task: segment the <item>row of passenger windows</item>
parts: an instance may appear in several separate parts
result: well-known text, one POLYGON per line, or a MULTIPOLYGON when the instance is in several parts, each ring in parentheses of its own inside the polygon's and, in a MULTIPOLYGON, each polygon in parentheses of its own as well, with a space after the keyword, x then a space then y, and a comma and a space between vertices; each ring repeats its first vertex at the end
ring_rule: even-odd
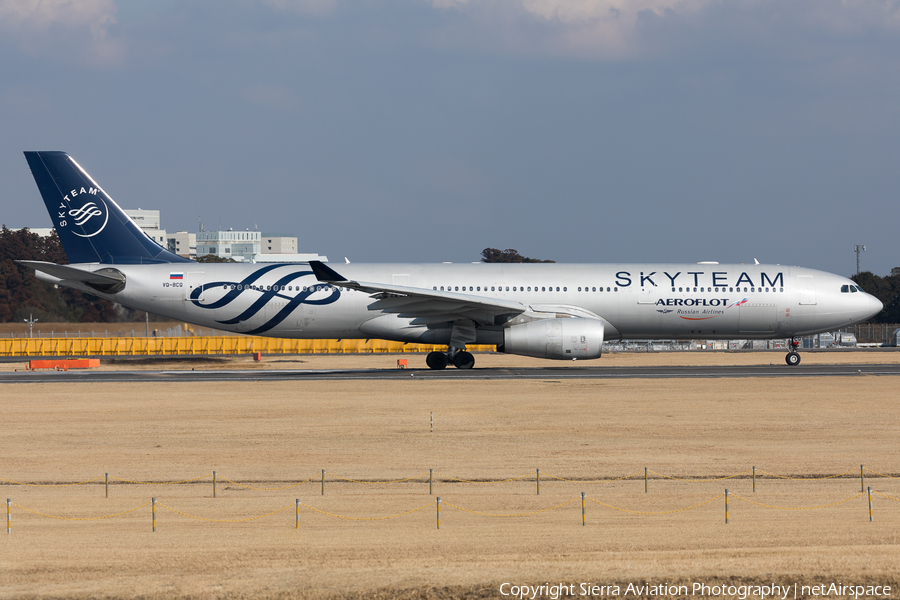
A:
MULTIPOLYGON (((539 286, 511 286, 491 286, 489 290, 487 286, 484 286, 484 291, 497 291, 501 292, 505 291, 522 292, 528 291, 543 292, 567 292, 567 287, 539 286)), ((482 286, 443 286, 433 286, 433 290, 438 291, 482 291, 482 286)), ((584 291, 604 292, 604 287, 595 287, 591 288, 585 287, 584 291)), ((607 287, 605 291, 618 291, 618 287, 607 287)), ((581 292, 583 288, 579 287, 577 291, 581 292)))
MULTIPOLYGON (((280 285, 265 286, 233 284, 229 285, 225 285, 224 288, 234 290, 249 290, 251 289, 259 291, 301 291, 300 286, 288 286, 280 285)), ((320 285, 318 286, 303 286, 302 291, 326 291, 333 289, 332 286, 326 285, 320 285)))
MULTIPOLYGON (((710 292, 723 293, 727 291, 740 293, 743 288, 743 293, 744 292, 784 292, 783 287, 777 289, 773 287, 771 289, 768 287, 762 288, 764 287, 755 288, 757 287, 744 288, 739 287, 735 288, 718 287, 714 288, 709 287, 705 288, 700 286, 699 291, 702 292, 710 292)), ((679 292, 697 292, 699 288, 695 287, 691 288, 687 287, 684 288, 680 287, 677 290, 679 292)), ((672 287, 672 292, 676 291, 676 288, 672 287)))
MULTIPOLYGON (((754 292, 783 292, 784 288, 755 287, 745 288, 723 287, 692 287, 672 287, 672 292, 714 292, 718 293, 731 292, 754 292)), ((484 286, 484 291, 510 291, 517 292, 532 291, 532 286, 504 286, 494 286, 488 287, 484 286)), ((482 286, 433 286, 434 291, 482 291, 482 286)), ((577 287, 578 292, 617 292, 619 287, 605 287, 586 287, 577 287)), ((568 291, 566 287, 540 286, 533 286, 533 291, 550 292, 568 291)), ((846 292, 848 286, 843 286, 841 291, 846 292)))

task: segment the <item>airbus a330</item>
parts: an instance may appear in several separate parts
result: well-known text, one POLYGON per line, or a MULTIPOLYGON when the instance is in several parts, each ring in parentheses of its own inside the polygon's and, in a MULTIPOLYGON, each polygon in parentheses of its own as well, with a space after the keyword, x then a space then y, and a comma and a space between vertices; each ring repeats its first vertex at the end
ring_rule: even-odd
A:
POLYGON ((431 352, 425 361, 430 368, 472 368, 476 359, 466 348, 472 344, 494 344, 499 352, 549 359, 576 360, 600 358, 604 340, 651 339, 792 339, 787 365, 799 365, 799 337, 837 329, 870 319, 882 309, 882 303, 845 277, 811 269, 767 264, 744 265, 707 262, 688 264, 345 264, 335 268, 318 261, 291 264, 197 263, 170 252, 148 237, 68 153, 55 152, 24 152, 70 264, 24 261, 43 281, 80 290, 120 304, 205 327, 247 334, 287 338, 371 338, 448 346, 447 352, 431 352))

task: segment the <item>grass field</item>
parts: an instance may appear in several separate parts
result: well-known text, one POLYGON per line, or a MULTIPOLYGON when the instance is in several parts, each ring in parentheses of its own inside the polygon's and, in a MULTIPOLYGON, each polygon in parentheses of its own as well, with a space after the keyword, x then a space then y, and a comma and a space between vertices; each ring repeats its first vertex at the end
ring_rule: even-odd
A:
MULTIPOLYGON (((69 487, 2 486, 13 503, 12 533, 0 541, 0 598, 143 598, 500 597, 500 583, 531 584, 595 584, 724 582, 832 582, 900 585, 900 483, 896 378, 865 376, 797 380, 767 379, 560 381, 539 381, 334 381, 258 383, 19 385, 3 386, 4 427, 0 431, 0 478, 43 484, 74 483, 111 474, 109 499, 101 481, 69 487), (866 485, 875 489, 875 522, 869 522, 867 498, 860 493, 859 464, 867 468, 866 485), (178 485, 123 483, 120 479, 159 482, 199 477, 217 472, 217 497, 213 499, 211 478, 178 485), (60 520, 31 513, 19 507, 68 518, 100 517, 139 507, 126 515, 95 521, 60 520), (284 510, 254 521, 225 523, 194 519, 171 510, 207 519, 235 520, 284 510), (157 497, 157 532, 151 532, 150 497, 157 497), (724 524, 724 488, 730 491, 730 524, 724 524), (581 522, 581 491, 587 493, 587 525, 581 522), (441 528, 436 527, 435 497, 442 497, 441 528), (435 469, 434 495, 428 496, 428 469, 435 469), (754 494, 748 470, 755 464, 759 476, 754 494), (779 479, 765 473, 788 477, 843 477, 813 480, 779 479), (295 499, 302 501, 299 529, 295 529, 295 499), (390 520, 351 520, 393 515, 422 509, 390 520), (328 471, 324 497, 321 493, 321 469, 328 471), (645 494, 643 468, 652 472, 645 494), (692 510, 650 515, 689 507, 710 501, 692 510), (540 496, 534 478, 541 469, 540 496)), ((597 364, 748 359, 779 363, 782 354, 669 355, 615 355, 597 364)), ((294 357, 288 368, 392 367, 397 357, 294 357)), ((891 362, 895 353, 829 354, 830 361, 891 362)), ((479 355, 479 365, 499 364, 511 357, 479 355)), ((805 353, 805 365, 824 355, 805 353)))

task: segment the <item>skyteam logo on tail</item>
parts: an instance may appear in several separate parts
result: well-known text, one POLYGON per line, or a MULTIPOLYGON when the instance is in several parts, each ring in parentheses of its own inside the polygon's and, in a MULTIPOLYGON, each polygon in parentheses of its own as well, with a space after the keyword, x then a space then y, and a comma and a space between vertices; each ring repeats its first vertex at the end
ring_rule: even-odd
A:
POLYGON ((58 227, 63 228, 74 225, 81 229, 84 233, 80 233, 74 230, 70 231, 75 235, 84 238, 90 238, 102 232, 108 223, 109 211, 105 202, 97 193, 99 189, 91 187, 83 188, 71 190, 63 199, 58 208, 58 227), (72 206, 78 202, 71 199, 86 194, 94 197, 83 200, 77 208, 72 206))

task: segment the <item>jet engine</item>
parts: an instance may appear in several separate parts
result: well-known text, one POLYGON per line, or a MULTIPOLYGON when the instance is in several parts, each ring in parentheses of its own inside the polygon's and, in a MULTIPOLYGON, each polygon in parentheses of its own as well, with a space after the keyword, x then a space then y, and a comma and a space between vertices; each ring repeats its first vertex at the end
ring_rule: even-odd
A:
POLYGON ((548 359, 566 360, 575 359, 592 359, 600 357, 604 335, 604 322, 596 319, 582 318, 557 318, 532 321, 503 329, 504 343, 497 347, 498 352, 548 359))

